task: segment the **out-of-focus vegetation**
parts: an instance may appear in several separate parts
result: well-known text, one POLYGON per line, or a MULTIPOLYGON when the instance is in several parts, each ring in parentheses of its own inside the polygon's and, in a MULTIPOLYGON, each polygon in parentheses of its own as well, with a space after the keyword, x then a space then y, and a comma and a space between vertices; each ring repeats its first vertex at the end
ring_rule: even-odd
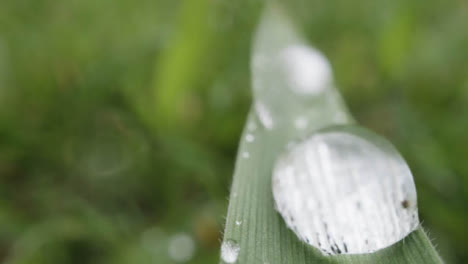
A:
MULTIPOLYGON (((174 263, 181 260, 190 263, 213 263, 219 260, 219 243, 238 139, 250 105, 249 55, 251 39, 264 2, 251 0, 135 1, 114 0, 94 1, 7 0, 0 3, 0 261, 8 264, 75 263, 174 263)), ((447 263, 468 263, 468 208, 468 46, 468 2, 461 0, 442 1, 292 0, 284 3, 306 35, 332 62, 337 84, 353 114, 361 124, 383 135, 396 145, 412 168, 418 190, 420 217, 447 263)))

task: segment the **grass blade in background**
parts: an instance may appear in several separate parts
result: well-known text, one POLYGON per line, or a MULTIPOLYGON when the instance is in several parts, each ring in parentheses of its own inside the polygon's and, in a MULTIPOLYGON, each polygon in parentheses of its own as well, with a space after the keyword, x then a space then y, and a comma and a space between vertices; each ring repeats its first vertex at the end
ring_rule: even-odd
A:
POLYGON ((316 249, 300 241, 294 233, 288 229, 283 219, 275 210, 271 187, 272 170, 279 154, 283 152, 288 143, 302 138, 319 129, 338 124, 344 125, 353 123, 332 83, 328 84, 325 91, 320 92, 317 96, 306 100, 297 96, 282 93, 280 89, 274 89, 286 84, 285 76, 278 74, 277 65, 268 65, 278 51, 287 45, 307 45, 287 19, 276 7, 270 7, 265 13, 260 23, 253 49, 252 62, 252 77, 256 111, 251 110, 240 144, 232 186, 221 255, 225 263, 258 263, 281 264, 292 263, 296 264, 313 263, 442 263, 440 259, 423 230, 420 226, 403 240, 389 247, 372 254, 324 256, 316 249), (294 118, 301 114, 301 119, 294 118))

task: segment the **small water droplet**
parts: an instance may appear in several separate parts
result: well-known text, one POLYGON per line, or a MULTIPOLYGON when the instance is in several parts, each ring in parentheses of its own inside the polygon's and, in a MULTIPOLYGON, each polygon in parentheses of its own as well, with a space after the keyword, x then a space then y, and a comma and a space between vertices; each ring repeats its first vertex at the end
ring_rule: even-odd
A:
POLYGON ((286 151, 278 160, 273 171, 273 191, 276 207, 289 228, 293 230, 299 238, 319 249, 325 254, 357 254, 373 252, 389 246, 399 241, 418 227, 419 219, 411 217, 417 212, 416 192, 412 175, 406 163, 390 144, 378 136, 363 129, 352 129, 335 128, 334 130, 316 133, 309 138, 286 151))
POLYGON ((179 262, 187 262, 193 257, 195 249, 195 244, 192 238, 192 237, 185 233, 180 233, 171 237, 169 242, 168 251, 169 255, 174 261, 179 262))
POLYGON ((250 153, 245 151, 245 152, 242 153, 242 157, 246 159, 248 159, 250 157, 250 153))
POLYGON ((238 227, 239 226, 242 224, 242 221, 240 220, 236 220, 235 223, 238 227))
POLYGON ((247 142, 253 142, 255 138, 252 134, 247 134, 246 137, 245 136, 247 142))
POLYGON ((282 57, 285 63, 286 71, 290 83, 289 87, 295 92, 302 94, 316 94, 324 90, 329 87, 332 81, 332 72, 331 67, 327 59, 323 55, 322 53, 315 49, 304 45, 289 45, 282 53, 282 57))
POLYGON ((271 114, 267 107, 261 102, 257 101, 254 106, 257 114, 261 122, 264 127, 270 130, 273 128, 274 124, 274 122, 271 114))
POLYGON ((221 259, 226 263, 235 263, 237 260, 240 249, 239 245, 238 244, 235 240, 229 239, 223 242, 221 246, 221 259))

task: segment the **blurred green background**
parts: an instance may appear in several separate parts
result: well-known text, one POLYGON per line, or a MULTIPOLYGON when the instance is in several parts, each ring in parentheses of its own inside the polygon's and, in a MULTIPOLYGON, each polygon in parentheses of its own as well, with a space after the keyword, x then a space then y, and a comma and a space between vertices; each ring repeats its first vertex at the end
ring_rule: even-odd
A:
MULTIPOLYGON (((2 0, 0 4, 0 262, 9 264, 76 263, 216 263, 219 258, 219 247, 238 140, 251 103, 249 57, 251 39, 264 2, 256 0, 188 0, 184 1, 74 0, 2 0)), ((418 192, 420 217, 447 263, 468 263, 468 77, 468 2, 464 0, 436 1, 332 0, 290 0, 283 3, 310 41, 328 57, 334 67, 336 83, 354 116, 363 125, 383 135, 396 145, 408 162, 414 174, 418 192)))

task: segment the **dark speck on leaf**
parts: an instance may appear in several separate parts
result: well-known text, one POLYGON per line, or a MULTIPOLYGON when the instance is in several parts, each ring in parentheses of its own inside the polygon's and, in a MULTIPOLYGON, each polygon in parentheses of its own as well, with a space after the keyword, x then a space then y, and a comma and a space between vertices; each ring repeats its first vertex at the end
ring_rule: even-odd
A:
POLYGON ((407 208, 409 207, 409 203, 408 200, 403 200, 401 203, 402 207, 406 209, 407 208))

